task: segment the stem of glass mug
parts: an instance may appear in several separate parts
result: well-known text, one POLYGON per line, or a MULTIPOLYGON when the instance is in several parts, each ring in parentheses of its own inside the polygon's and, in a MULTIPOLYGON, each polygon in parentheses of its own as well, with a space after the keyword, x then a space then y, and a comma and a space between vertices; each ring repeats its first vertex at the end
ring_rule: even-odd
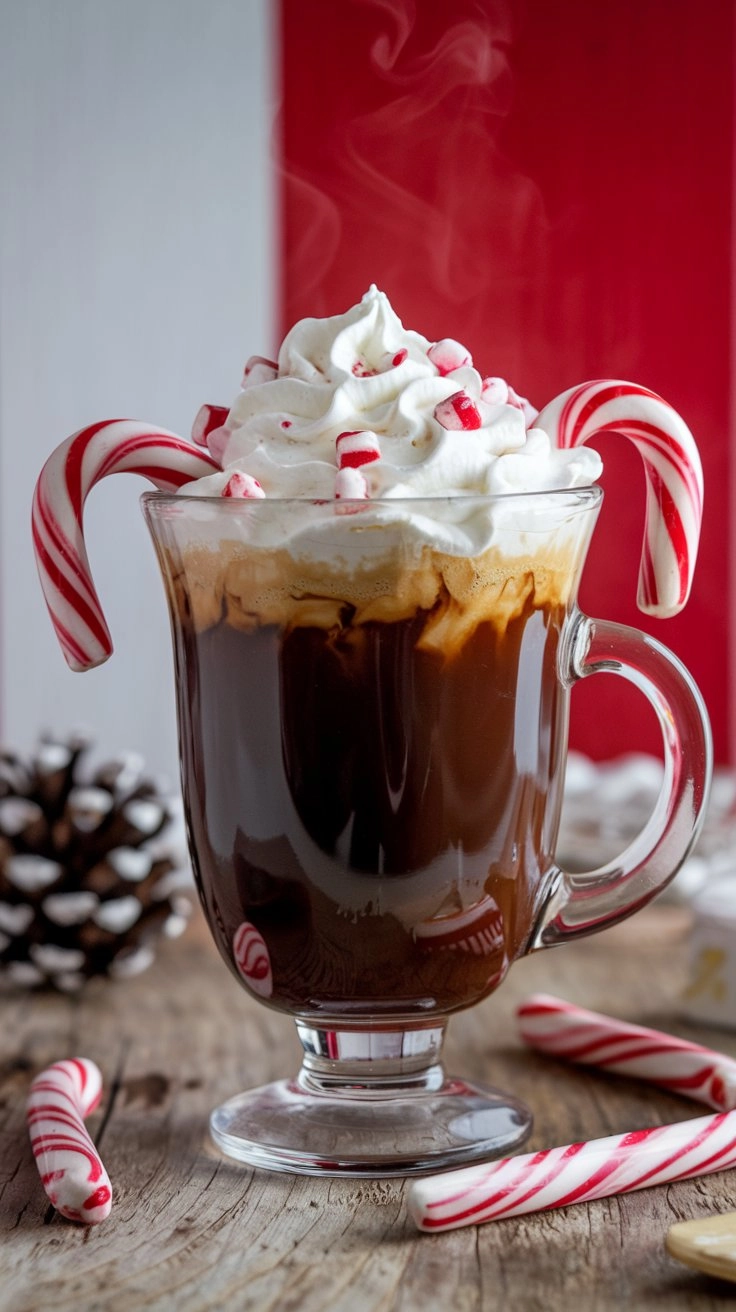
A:
POLYGON ((663 786, 653 812, 643 830, 617 859, 591 872, 572 874, 558 869, 530 942, 529 950, 547 947, 603 929, 626 918, 648 903, 670 882, 693 847, 704 821, 712 771, 712 738, 706 708, 698 688, 678 658, 659 642, 638 630, 610 622, 590 619, 578 611, 573 616, 560 657, 560 678, 569 686, 593 674, 610 673, 625 678, 643 693, 655 711, 662 733, 664 760, 663 786))
POLYGON ((444 1021, 435 1027, 412 1030, 344 1031, 331 1028, 322 1029, 297 1021, 296 1027, 304 1052, 303 1064, 297 1080, 298 1087, 305 1092, 338 1094, 341 1090, 351 1097, 386 1098, 431 1092, 442 1088, 445 1078, 440 1058, 445 1029, 444 1021))

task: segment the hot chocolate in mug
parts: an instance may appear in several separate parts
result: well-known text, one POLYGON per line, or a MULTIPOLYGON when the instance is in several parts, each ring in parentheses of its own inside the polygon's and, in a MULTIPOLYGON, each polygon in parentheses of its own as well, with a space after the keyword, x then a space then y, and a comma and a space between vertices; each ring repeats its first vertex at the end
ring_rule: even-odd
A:
POLYGON ((211 1132, 225 1153, 260 1166, 303 1173, 366 1176, 415 1173, 509 1152, 530 1132, 531 1113, 512 1096, 444 1076, 440 1052, 448 1016, 489 996, 518 957, 615 924, 647 903, 672 878, 691 848, 703 818, 711 766, 710 733, 702 698, 677 658, 641 631, 583 615, 576 596, 602 496, 574 456, 591 435, 613 429, 633 439, 644 460, 649 495, 639 601, 654 614, 676 613, 688 597, 703 501, 700 462, 689 430, 666 402, 634 384, 600 381, 571 389, 537 416, 498 379, 480 380, 454 341, 431 345, 412 333, 404 357, 389 333, 388 351, 357 349, 345 364, 345 330, 316 380, 284 373, 289 354, 250 367, 258 373, 222 424, 198 424, 210 453, 166 432, 126 420, 93 425, 58 447, 39 479, 34 506, 34 540, 46 598, 66 657, 76 669, 98 664, 112 650, 83 547, 82 507, 89 488, 107 472, 141 472, 160 489, 142 498, 168 597, 174 648, 182 783, 192 859, 202 906, 219 951, 239 982, 262 1002, 294 1017, 305 1055, 299 1076, 238 1095, 212 1113, 211 1132), (587 874, 568 874, 554 860, 565 774, 570 694, 577 682, 600 671, 627 678, 647 697, 661 724, 665 767, 661 797, 644 831, 615 862, 587 874), (478 492, 469 478, 423 494, 438 449, 455 469, 477 468, 481 437, 493 479, 522 479, 519 488, 478 492), (304 495, 294 495, 299 427, 332 453, 333 495, 322 496, 325 459, 304 461, 304 495), (292 445, 285 478, 269 487, 266 439, 274 415, 292 445), (260 431, 246 454, 232 457, 239 419, 260 431), (547 471, 534 491, 522 484, 537 448, 547 471), (390 438, 416 444, 398 460, 390 438), (428 452, 418 456, 421 405, 428 452), (380 463, 403 472, 389 487, 380 463))

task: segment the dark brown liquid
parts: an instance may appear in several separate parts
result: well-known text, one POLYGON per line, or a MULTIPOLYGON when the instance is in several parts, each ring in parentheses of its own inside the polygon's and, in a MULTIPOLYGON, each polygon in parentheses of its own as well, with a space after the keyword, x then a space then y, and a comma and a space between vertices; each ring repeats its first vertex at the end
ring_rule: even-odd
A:
POLYGON ((184 788, 201 896, 220 951, 234 970, 233 937, 244 920, 256 927, 271 959, 271 1003, 307 1017, 359 1023, 361 1019, 428 1016, 470 1005, 493 989, 527 942, 552 862, 566 733, 566 697, 554 673, 563 608, 535 608, 533 588, 522 610, 502 631, 485 621, 450 658, 418 644, 426 618, 352 626, 349 607, 339 629, 259 627, 247 633, 222 622, 198 633, 184 614, 176 638, 184 788))

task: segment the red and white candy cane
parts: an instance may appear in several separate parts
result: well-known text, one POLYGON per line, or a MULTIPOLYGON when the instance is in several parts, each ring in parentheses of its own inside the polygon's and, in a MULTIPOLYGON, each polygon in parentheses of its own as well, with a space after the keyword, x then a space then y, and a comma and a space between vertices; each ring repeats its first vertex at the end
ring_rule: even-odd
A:
POLYGON ((409 1211, 420 1230, 434 1232, 580 1203, 724 1170, 736 1164, 736 1112, 726 1112, 672 1125, 656 1127, 522 1155, 422 1180, 413 1185, 409 1197, 409 1211))
POLYGON ((100 422, 79 431, 56 449, 43 468, 35 490, 32 514, 33 540, 42 588, 56 633, 69 666, 78 671, 90 669, 106 660, 114 649, 92 579, 84 541, 82 515, 85 500, 92 487, 105 476, 125 471, 146 476, 160 491, 173 492, 186 483, 219 470, 220 466, 207 454, 171 432, 132 420, 113 420, 100 422))
POLYGON ((519 1032, 525 1042, 551 1056, 641 1079, 704 1103, 718 1111, 736 1108, 736 1061, 710 1049, 659 1031, 626 1023, 576 1006, 549 995, 537 994, 529 997, 517 1010, 519 1032))
POLYGON ((661 618, 677 614, 686 603, 691 588, 702 519, 703 489, 702 467, 695 442, 689 428, 673 408, 654 392, 632 383, 616 380, 599 380, 576 385, 548 404, 540 413, 535 424, 546 432, 557 447, 574 448, 605 432, 618 432, 631 440, 643 459, 646 482, 646 509, 645 530, 639 575, 638 606, 644 612, 661 618))
POLYGON ((94 1224, 104 1221, 112 1208, 112 1191, 108 1175, 84 1124, 84 1119, 99 1103, 102 1090, 102 1078, 98 1067, 86 1058, 75 1058, 54 1063, 38 1075, 31 1084, 26 1112, 32 1148, 44 1188, 54 1207, 68 1219, 94 1224))

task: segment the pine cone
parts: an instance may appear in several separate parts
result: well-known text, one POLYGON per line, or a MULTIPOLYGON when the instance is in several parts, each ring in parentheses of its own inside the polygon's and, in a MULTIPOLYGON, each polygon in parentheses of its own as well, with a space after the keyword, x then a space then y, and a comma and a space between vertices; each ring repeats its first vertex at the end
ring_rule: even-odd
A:
POLYGON ((175 937, 184 930, 191 908, 192 875, 176 863, 174 847, 167 839, 175 809, 171 800, 159 794, 153 783, 142 778, 143 761, 131 752, 98 768, 87 782, 81 780, 80 763, 90 744, 79 736, 62 743, 44 738, 29 763, 8 752, 0 752, 0 982, 32 987, 46 985, 73 992, 94 975, 124 977, 139 973, 153 961, 152 943, 158 936, 175 937))

